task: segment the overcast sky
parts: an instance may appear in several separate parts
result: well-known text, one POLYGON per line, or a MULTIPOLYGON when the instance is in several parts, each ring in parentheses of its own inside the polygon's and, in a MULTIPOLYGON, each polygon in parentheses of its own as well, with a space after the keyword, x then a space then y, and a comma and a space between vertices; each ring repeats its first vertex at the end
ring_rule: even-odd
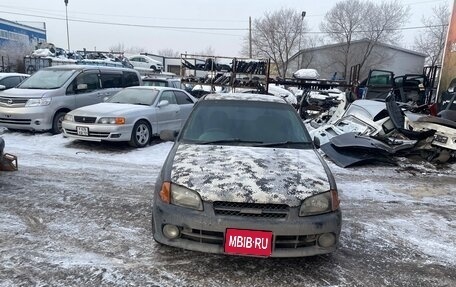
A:
MULTIPOLYGON (((144 48, 148 53, 155 53, 162 49, 172 49, 181 53, 198 53, 211 48, 218 56, 239 56, 244 38, 247 34, 249 15, 254 19, 261 18, 265 13, 285 8, 291 8, 306 12, 305 20, 311 31, 319 31, 319 25, 327 11, 333 7, 337 1, 333 0, 235 0, 223 1, 189 0, 185 1, 171 0, 154 1, 144 0, 115 1, 111 0, 69 0, 68 7, 70 49, 75 50, 87 49, 106 50, 119 44, 123 44, 125 48, 136 47, 144 48), (200 28, 220 28, 226 30, 209 30, 200 28), (200 29, 191 30, 183 29, 188 27, 200 29), (149 26, 162 26, 153 28, 149 26)), ((67 41, 64 0, 0 0, 0 17, 12 21, 38 21, 46 23, 48 41, 59 47, 67 48, 67 41)), ((451 6, 452 0, 400 0, 411 7, 411 17, 407 26, 421 26, 421 18, 435 6, 443 3, 451 6)), ((414 36, 421 30, 407 30, 400 46, 409 48, 413 46, 414 36)))

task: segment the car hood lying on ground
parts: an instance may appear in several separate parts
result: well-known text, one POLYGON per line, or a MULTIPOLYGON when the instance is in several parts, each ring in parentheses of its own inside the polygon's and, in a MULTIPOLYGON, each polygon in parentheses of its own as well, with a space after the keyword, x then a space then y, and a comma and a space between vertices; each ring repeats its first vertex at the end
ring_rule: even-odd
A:
POLYGON ((75 115, 96 116, 113 116, 124 115, 128 113, 133 113, 146 110, 150 110, 152 106, 130 104, 114 103, 100 103, 79 108, 70 113, 75 115))
POLYGON ((287 204, 291 206, 299 206, 302 200, 312 195, 326 191, 330 189, 328 178, 322 163, 314 150, 235 146, 207 145, 180 144, 177 149, 171 169, 171 181, 196 191, 200 194, 202 200, 211 202, 216 201, 287 204))

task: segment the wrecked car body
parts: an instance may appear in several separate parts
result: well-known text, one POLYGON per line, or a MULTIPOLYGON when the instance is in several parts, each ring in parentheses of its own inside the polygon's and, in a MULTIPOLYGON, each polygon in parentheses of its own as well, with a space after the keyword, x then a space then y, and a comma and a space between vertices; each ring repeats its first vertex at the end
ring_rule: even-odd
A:
POLYGON ((331 138, 349 132, 355 132, 362 135, 368 135, 372 136, 379 135, 386 135, 393 131, 394 127, 391 122, 387 113, 385 103, 371 100, 356 100, 349 106, 341 118, 334 123, 335 124, 324 125, 316 129, 310 131, 310 135, 313 137, 318 137, 322 145, 330 141, 331 138))

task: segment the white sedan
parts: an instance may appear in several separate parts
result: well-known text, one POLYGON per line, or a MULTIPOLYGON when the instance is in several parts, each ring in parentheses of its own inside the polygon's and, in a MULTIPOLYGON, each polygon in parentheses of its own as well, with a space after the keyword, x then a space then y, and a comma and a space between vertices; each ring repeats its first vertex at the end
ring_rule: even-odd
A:
POLYGON ((182 90, 166 87, 136 86, 123 89, 103 103, 82 107, 67 113, 62 124, 64 136, 81 140, 92 141, 128 141, 130 145, 137 147, 144 147, 149 143, 153 135, 159 135, 162 130, 168 130, 179 131, 192 110, 194 104, 197 100, 189 94, 182 90))

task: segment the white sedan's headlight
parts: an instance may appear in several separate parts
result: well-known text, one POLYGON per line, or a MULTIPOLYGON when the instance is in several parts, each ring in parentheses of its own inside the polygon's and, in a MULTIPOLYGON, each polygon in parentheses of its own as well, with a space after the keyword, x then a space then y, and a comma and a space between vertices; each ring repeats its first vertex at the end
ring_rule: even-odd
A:
POLYGON ((50 104, 52 99, 53 98, 42 98, 38 99, 30 99, 26 102, 25 106, 27 107, 42 106, 46 106, 50 104))
POLYGON ((65 122, 66 121, 70 121, 73 122, 74 120, 74 116, 67 113, 64 117, 65 122))
POLYGON ((112 124, 121 125, 125 124, 125 118, 123 117, 103 117, 98 120, 99 125, 100 124, 112 124))
POLYGON ((327 191, 307 198, 302 202, 299 214, 299 216, 305 216, 326 213, 337 209, 339 205, 339 201, 337 191, 327 191))
POLYGON ((202 201, 198 193, 194 191, 184 187, 175 184, 171 184, 170 201, 170 203, 176 205, 184 207, 189 208, 200 210, 203 210, 203 206, 202 201))

